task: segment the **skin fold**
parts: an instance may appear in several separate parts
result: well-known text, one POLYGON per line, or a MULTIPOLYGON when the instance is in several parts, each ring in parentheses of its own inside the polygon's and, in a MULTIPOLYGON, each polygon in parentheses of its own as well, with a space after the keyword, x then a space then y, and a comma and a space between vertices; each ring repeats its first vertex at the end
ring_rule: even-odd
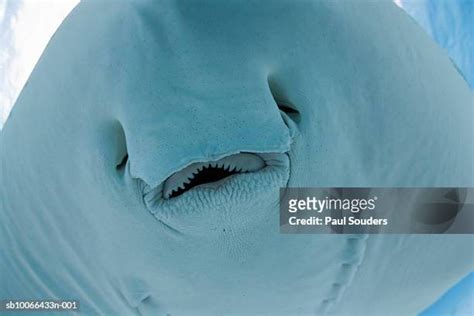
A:
POLYGON ((392 3, 375 1, 208 1, 81 1, 53 37, 24 88, 0 136, 0 298, 35 299, 78 299, 84 314, 213 315, 412 315, 422 311, 474 268, 472 235, 287 235, 279 233, 279 187, 473 187, 472 93, 448 58, 417 25, 392 3), (219 186, 195 188, 174 199, 163 199, 163 183, 172 175, 195 163, 213 161, 241 153, 256 154, 265 161, 265 167, 255 172, 233 176, 219 186), (281 103, 291 107, 298 112, 279 111, 281 103))

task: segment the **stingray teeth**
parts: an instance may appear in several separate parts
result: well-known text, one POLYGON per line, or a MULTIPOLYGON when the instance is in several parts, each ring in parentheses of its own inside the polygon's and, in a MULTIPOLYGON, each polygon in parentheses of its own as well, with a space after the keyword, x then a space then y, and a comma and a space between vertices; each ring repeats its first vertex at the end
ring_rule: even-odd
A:
POLYGON ((241 153, 224 157, 216 161, 200 162, 192 163, 169 177, 163 184, 161 190, 163 197, 168 198, 178 196, 196 186, 219 181, 221 179, 236 173, 245 173, 257 171, 265 167, 264 160, 255 154, 245 153, 241 153), (228 172, 227 176, 224 172, 228 172))

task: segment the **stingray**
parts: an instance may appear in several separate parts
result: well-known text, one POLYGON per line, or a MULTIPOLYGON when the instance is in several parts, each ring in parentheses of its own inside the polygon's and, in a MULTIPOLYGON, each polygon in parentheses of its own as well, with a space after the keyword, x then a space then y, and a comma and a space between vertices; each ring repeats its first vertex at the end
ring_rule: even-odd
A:
POLYGON ((22 91, 1 134, 0 146, 0 297, 8 299, 77 299, 84 314, 217 315, 320 315, 327 312, 342 315, 406 315, 421 312, 474 268, 473 235, 353 235, 335 234, 311 235, 279 234, 279 187, 473 187, 472 93, 448 58, 411 19, 390 2, 320 1, 209 1, 83 1, 73 10, 51 40, 22 91))

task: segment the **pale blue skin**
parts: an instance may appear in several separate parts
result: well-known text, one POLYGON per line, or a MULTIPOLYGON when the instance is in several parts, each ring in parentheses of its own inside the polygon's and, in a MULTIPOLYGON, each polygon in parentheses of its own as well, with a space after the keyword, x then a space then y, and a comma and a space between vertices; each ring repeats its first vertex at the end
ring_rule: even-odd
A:
POLYGON ((153 4, 147 1, 81 2, 53 38, 24 89, 1 135, 0 230, 0 298, 79 299, 84 314, 217 315, 320 315, 326 312, 338 315, 411 315, 423 310, 474 268, 473 235, 284 235, 279 233, 278 188, 284 186, 384 186, 473 186, 472 93, 443 52, 402 11, 389 2, 309 1, 215 1, 198 2, 165 1, 153 4), (216 191, 197 188, 172 201, 146 201, 143 190, 158 186, 169 176, 192 162, 212 160, 242 151, 280 154, 278 164, 254 174, 236 176, 216 191), (273 97, 297 107, 301 115, 298 123, 280 112, 273 97), (123 171, 115 169, 127 150, 130 157, 123 171))

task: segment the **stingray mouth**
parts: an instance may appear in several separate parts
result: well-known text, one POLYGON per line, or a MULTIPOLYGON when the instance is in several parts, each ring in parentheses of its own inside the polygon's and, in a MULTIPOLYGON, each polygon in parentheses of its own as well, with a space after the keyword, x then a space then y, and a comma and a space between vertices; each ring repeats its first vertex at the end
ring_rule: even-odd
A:
POLYGON ((234 175, 255 172, 262 169, 266 166, 265 161, 256 154, 246 153, 239 153, 214 161, 194 163, 170 176, 164 183, 163 190, 163 199, 170 199, 175 198, 199 186, 206 187, 215 187, 221 185, 225 180, 234 175))
POLYGON ((286 186, 289 178, 289 157, 287 153, 257 153, 242 152, 229 155, 217 160, 203 161, 191 163, 176 171, 156 187, 151 187, 142 181, 138 182, 146 206, 153 215, 158 217, 164 214, 179 213, 187 213, 183 210, 191 211, 196 210, 203 210, 224 205, 234 205, 250 201, 260 200, 268 193, 274 194, 279 192, 279 188, 286 186))

